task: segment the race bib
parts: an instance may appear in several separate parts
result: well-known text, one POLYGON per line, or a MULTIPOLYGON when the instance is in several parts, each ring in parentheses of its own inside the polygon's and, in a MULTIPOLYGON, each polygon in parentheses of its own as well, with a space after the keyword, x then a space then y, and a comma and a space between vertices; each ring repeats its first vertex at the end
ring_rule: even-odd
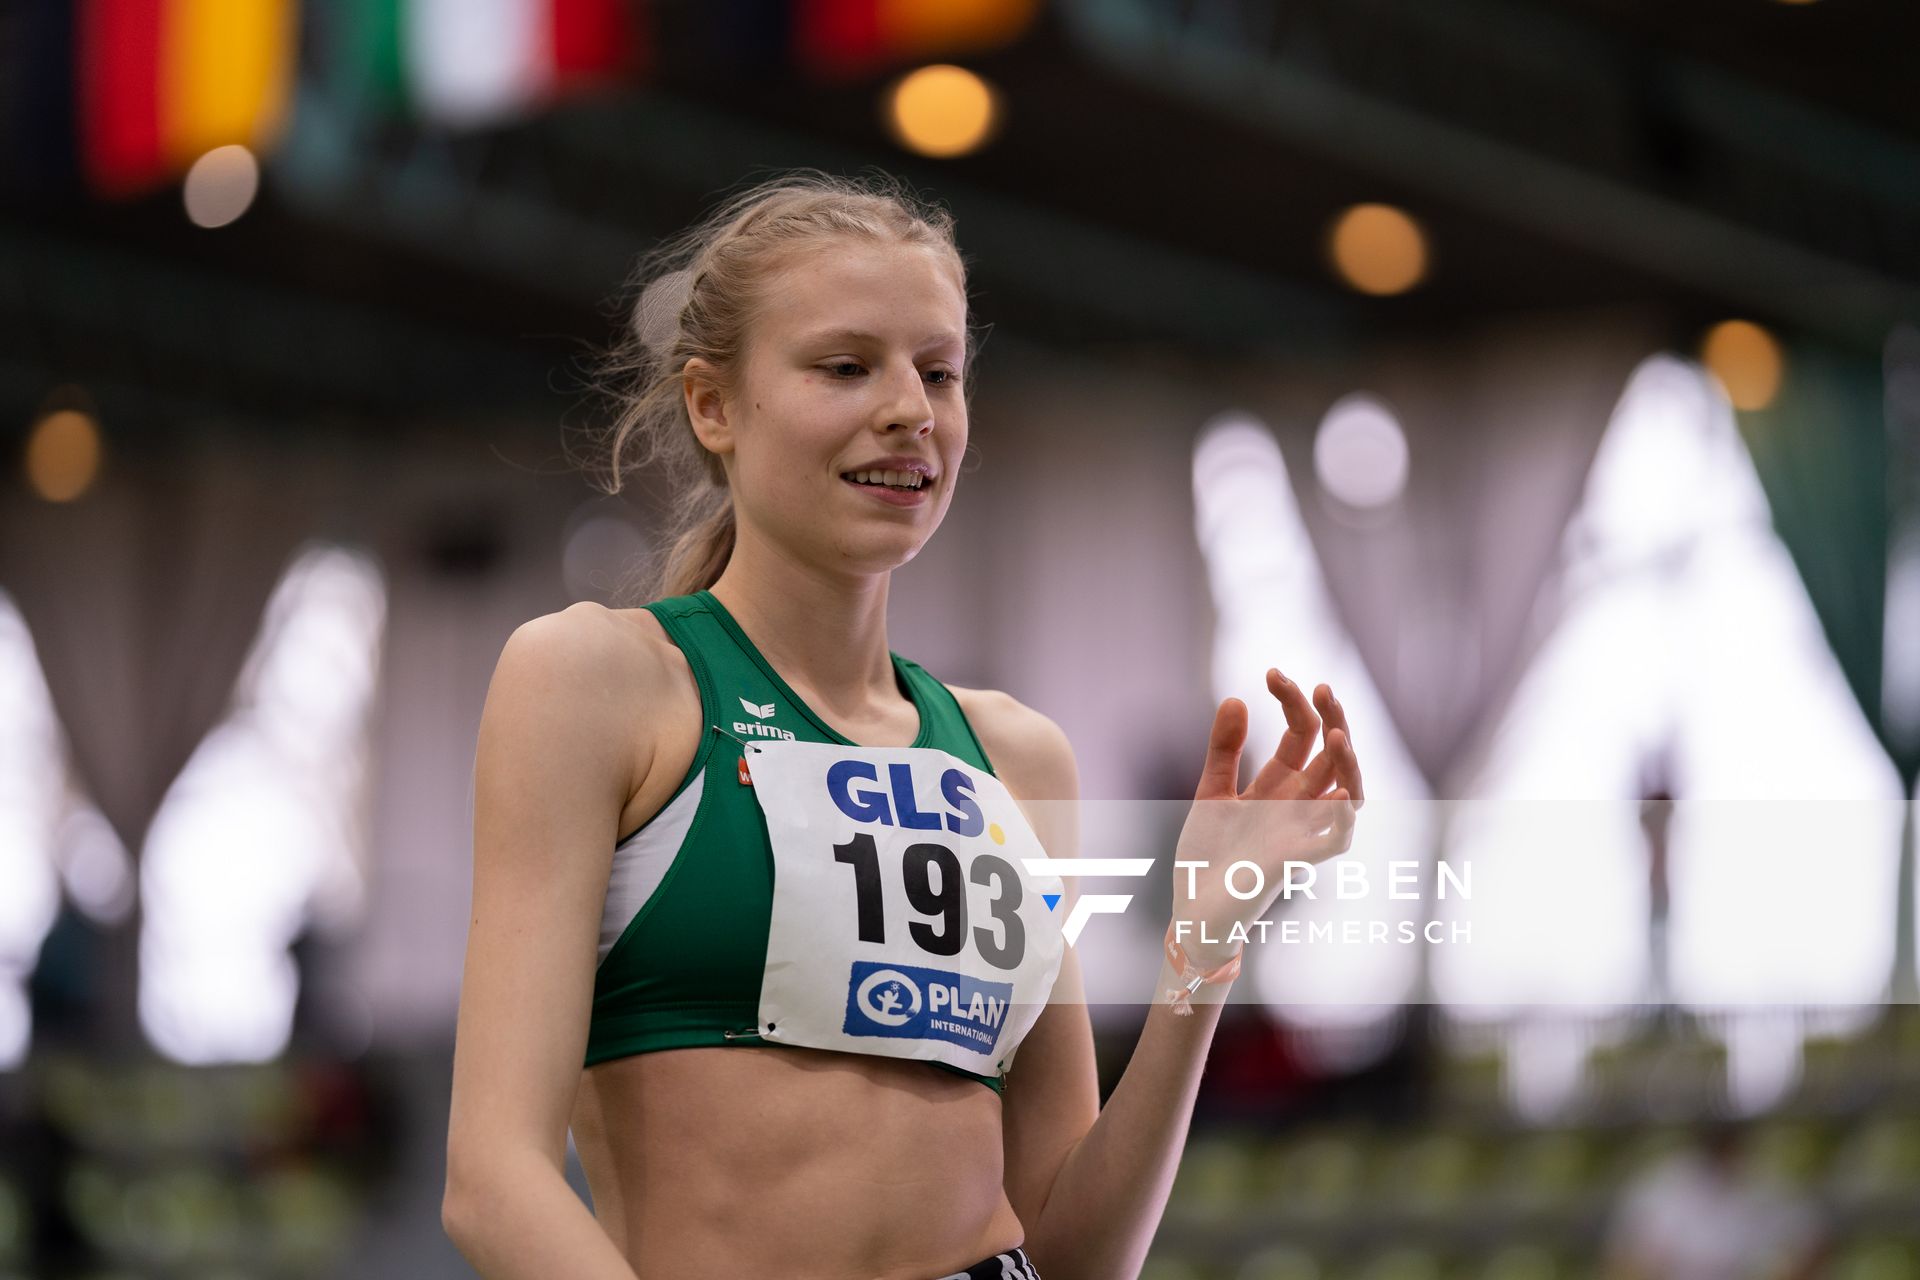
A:
POLYGON ((767 822, 775 868, 771 924, 759 1008, 759 1032, 767 1040, 824 1049, 932 1061, 988 1076, 1003 1073, 1048 1000, 1065 943, 1054 910, 1063 890, 1059 877, 1028 872, 1022 860, 1047 856, 1007 789, 992 775, 935 748, 875 748, 781 740, 746 745, 745 773, 767 822))

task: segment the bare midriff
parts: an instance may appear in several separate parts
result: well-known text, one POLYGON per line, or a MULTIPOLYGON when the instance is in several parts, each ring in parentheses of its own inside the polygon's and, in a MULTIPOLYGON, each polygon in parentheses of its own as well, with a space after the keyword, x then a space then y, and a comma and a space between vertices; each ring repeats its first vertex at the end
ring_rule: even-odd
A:
POLYGON ((806 1280, 934 1280, 1022 1243, 1023 1228, 1004 1191, 1000 1097, 979 1083, 923 1063, 787 1047, 737 1046, 658 1051, 603 1063, 583 1073, 571 1129, 600 1222, 642 1280, 745 1280, 762 1276, 806 1280))

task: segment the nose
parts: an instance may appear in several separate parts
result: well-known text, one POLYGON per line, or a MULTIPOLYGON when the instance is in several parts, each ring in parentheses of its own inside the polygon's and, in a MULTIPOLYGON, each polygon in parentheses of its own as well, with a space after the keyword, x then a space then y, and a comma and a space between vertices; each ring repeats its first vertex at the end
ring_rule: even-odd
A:
POLYGON ((889 384, 892 394, 884 404, 883 433, 906 431, 914 438, 925 438, 935 427, 935 416, 922 378, 918 368, 908 363, 902 373, 896 374, 889 384))

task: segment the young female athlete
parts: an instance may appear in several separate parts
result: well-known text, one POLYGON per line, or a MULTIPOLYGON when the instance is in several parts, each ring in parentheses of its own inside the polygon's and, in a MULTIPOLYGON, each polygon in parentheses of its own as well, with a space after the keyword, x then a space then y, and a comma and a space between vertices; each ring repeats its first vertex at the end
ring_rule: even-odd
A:
MULTIPOLYGON (((632 611, 581 604, 521 626, 505 646, 486 703, 477 752, 473 909, 455 1055, 444 1226, 465 1255, 490 1279, 1123 1280, 1138 1273, 1165 1203, 1238 944, 1169 946, 1155 1003, 1122 1080, 1102 1108, 1079 970, 1044 899, 1064 882, 1026 867, 1023 857, 1074 857, 1075 825, 1058 804, 1078 793, 1074 759, 1060 728, 1003 693, 947 687, 887 648, 889 574, 921 550, 951 503, 968 435, 966 280, 947 217, 887 184, 801 174, 741 195, 671 249, 637 312, 632 388, 614 454, 693 463, 687 526, 665 568, 664 598, 632 611), (562 1177, 569 1127, 591 1187, 591 1214, 562 1177)), ((1176 872, 1176 902, 1215 939, 1261 914, 1278 891, 1281 860, 1319 860, 1345 849, 1363 792, 1343 713, 1325 685, 1313 697, 1270 670, 1290 730, 1245 792, 1237 784, 1248 709, 1222 702, 1178 857, 1214 862, 1192 887, 1176 872), (1255 902, 1226 894, 1220 873, 1233 857, 1260 861, 1270 889, 1255 902)))

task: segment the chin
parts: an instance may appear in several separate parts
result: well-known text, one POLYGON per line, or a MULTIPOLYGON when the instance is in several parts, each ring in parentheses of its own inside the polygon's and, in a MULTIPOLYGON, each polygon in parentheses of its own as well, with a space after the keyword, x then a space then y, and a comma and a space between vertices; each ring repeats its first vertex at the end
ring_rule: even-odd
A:
POLYGON ((843 544, 839 549, 842 567, 851 571, 863 573, 884 573, 902 566, 917 556, 928 539, 922 537, 902 538, 888 539, 870 538, 857 540, 853 545, 843 544))

